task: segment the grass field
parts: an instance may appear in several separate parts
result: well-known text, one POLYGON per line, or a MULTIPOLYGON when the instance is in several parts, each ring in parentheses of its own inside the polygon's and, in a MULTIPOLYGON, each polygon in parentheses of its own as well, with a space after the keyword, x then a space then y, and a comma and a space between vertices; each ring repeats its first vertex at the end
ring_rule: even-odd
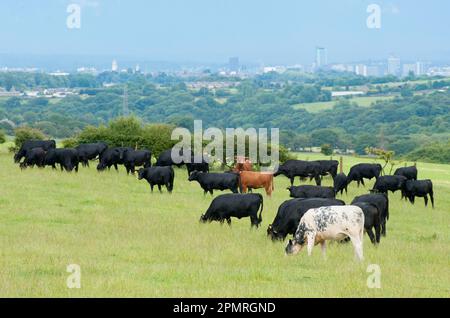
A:
MULTIPOLYGON (((334 244, 328 247, 326 260, 322 258, 319 246, 314 249, 312 257, 307 257, 304 250, 299 256, 289 257, 284 255, 285 243, 272 243, 266 236, 266 228, 272 221, 280 204, 289 197, 285 189, 289 182, 283 177, 276 178, 274 195, 271 200, 265 197, 262 228, 252 230, 248 219, 234 220, 231 227, 215 224, 199 224, 198 219, 207 208, 211 200, 210 196, 204 197, 198 184, 188 183, 185 169, 176 169, 174 194, 150 194, 147 183, 126 175, 123 168, 117 173, 113 171, 98 174, 93 166, 78 173, 69 174, 49 169, 30 169, 23 171, 13 164, 11 154, 0 153, 0 254, 0 297, 112 297, 116 296, 177 297, 369 297, 448 297, 450 293, 450 166, 418 163, 419 177, 433 179, 435 187, 436 209, 425 208, 422 199, 413 206, 400 200, 400 194, 391 195, 391 218, 388 223, 388 236, 383 238, 379 247, 373 247, 365 235, 364 247, 365 259, 362 263, 355 261, 352 246, 334 244), (68 289, 66 266, 77 263, 81 268, 81 289, 68 289), (381 289, 371 289, 365 284, 369 275, 366 271, 369 264, 379 264, 381 271, 381 289)), ((351 185, 349 195, 342 198, 349 203, 355 195, 366 193, 366 189, 351 185)), ((346 157, 343 162, 346 171, 352 163, 364 160, 346 157)), ((320 155, 299 155, 305 159, 317 159, 320 155)), ((331 180, 327 178, 324 184, 330 184, 331 180)))
MULTIPOLYGON (((296 109, 304 109, 312 113, 317 113, 326 110, 332 109, 337 102, 337 99, 332 101, 325 102, 305 103, 292 106, 296 109)), ((369 107, 377 101, 381 101, 391 99, 394 97, 390 96, 366 96, 364 97, 356 97, 349 99, 350 102, 358 104, 358 106, 363 107, 369 107)))

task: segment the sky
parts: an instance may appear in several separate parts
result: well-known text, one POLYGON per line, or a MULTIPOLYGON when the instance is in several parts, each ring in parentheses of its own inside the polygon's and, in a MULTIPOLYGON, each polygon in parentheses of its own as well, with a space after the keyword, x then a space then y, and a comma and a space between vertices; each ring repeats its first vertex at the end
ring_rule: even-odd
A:
POLYGON ((394 54, 406 60, 450 60, 450 1, 446 0, 277 0, 50 0, 1 0, 0 8, 0 54, 73 55, 123 56, 163 61, 226 62, 230 56, 238 56, 241 61, 269 64, 280 64, 313 63, 316 46, 327 47, 329 62, 346 62, 373 59, 382 59, 394 54), (368 29, 366 22, 368 17, 367 6, 375 3, 381 7, 381 29, 368 29), (67 27, 67 6, 73 3, 80 5, 81 28, 71 29, 67 27))

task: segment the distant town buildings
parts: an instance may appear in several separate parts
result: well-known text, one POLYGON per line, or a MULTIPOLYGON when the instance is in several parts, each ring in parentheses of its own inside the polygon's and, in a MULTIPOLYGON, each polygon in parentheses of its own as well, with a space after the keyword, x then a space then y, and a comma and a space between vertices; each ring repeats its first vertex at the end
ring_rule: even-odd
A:
POLYGON ((400 76, 401 74, 401 60, 398 58, 394 56, 390 56, 388 59, 387 64, 387 71, 388 75, 400 76))
POLYGON ((322 47, 316 47, 316 52, 315 67, 319 69, 325 67, 327 64, 328 66, 328 59, 327 52, 326 48, 322 47))
POLYGON ((111 70, 113 72, 118 72, 118 70, 119 70, 117 61, 115 59, 112 61, 111 70))

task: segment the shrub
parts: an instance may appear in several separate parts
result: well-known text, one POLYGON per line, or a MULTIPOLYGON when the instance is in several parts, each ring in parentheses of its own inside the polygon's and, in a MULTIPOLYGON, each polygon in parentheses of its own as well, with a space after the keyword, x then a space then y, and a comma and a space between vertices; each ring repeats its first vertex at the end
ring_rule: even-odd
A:
POLYGON ((63 148, 74 148, 80 144, 76 138, 69 138, 62 141, 63 148))
POLYGON ((321 153, 327 156, 329 156, 333 154, 333 149, 331 145, 329 144, 323 144, 321 147, 321 153))
POLYGON ((4 131, 2 130, 0 130, 0 144, 2 144, 6 142, 6 136, 4 131))
POLYGON ((47 138, 43 132, 38 129, 29 127, 27 126, 23 126, 18 128, 17 127, 14 131, 15 135, 15 146, 16 150, 20 148, 25 141, 30 140, 43 140, 47 138))

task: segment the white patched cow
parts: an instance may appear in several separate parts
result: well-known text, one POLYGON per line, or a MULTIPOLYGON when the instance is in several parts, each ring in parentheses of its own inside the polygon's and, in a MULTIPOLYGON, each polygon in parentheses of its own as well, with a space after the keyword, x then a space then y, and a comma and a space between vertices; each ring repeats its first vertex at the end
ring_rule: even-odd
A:
POLYGON ((307 243, 308 255, 311 255, 314 245, 321 244, 323 254, 325 255, 327 240, 342 240, 349 237, 354 247, 356 256, 359 260, 363 260, 363 246, 364 216, 363 211, 357 206, 348 205, 346 206, 330 206, 317 208, 308 210, 301 219, 293 240, 290 240, 286 248, 286 254, 298 254, 305 244, 307 243))

